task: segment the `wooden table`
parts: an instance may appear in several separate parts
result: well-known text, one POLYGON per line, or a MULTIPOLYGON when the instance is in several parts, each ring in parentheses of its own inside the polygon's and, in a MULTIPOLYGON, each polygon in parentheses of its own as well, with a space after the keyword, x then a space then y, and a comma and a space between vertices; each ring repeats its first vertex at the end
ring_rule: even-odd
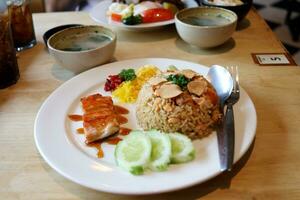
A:
POLYGON ((282 45, 260 17, 252 10, 229 42, 219 48, 208 50, 197 50, 184 43, 178 36, 174 27, 169 27, 156 32, 143 33, 125 32, 119 31, 115 59, 119 60, 148 57, 163 57, 181 59, 203 64, 208 66, 212 64, 231 65, 239 65, 241 84, 252 98, 257 111, 258 121, 255 141, 248 152, 235 166, 233 172, 222 174, 204 183, 187 189, 165 194, 149 196, 125 196, 103 193, 88 189, 69 181, 50 168, 40 155, 35 146, 33 134, 34 121, 39 108, 48 95, 73 75, 56 66, 46 50, 42 40, 43 33, 50 28, 58 25, 70 23, 95 24, 86 13, 60 13, 34 14, 35 29, 38 43, 34 48, 20 53, 18 59, 21 74, 21 78, 16 85, 0 91, 0 199, 105 199, 201 199, 300 199, 300 114, 300 71, 298 67, 275 66, 263 67, 254 64, 250 54, 254 52, 286 52, 282 45))

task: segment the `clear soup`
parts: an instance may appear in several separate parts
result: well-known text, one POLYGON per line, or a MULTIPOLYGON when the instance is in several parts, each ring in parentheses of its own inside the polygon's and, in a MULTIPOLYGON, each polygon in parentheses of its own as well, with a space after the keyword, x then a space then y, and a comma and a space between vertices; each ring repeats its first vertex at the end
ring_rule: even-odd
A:
POLYGON ((84 51, 98 48, 107 45, 112 39, 108 36, 107 35, 94 32, 94 33, 77 34, 72 36, 67 37, 69 38, 64 38, 60 40, 56 43, 56 48, 60 50, 67 51, 84 51))
POLYGON ((183 22, 191 25, 200 26, 218 26, 228 24, 231 22, 229 19, 221 15, 216 15, 212 14, 206 15, 201 14, 197 16, 187 16, 181 19, 183 22))

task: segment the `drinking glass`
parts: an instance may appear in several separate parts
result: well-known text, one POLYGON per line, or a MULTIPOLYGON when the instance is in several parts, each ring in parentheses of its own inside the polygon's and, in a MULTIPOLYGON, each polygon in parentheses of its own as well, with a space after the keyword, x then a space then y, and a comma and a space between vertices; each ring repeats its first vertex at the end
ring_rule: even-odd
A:
POLYGON ((0 89, 2 89, 14 84, 18 81, 20 74, 19 76, 19 71, 16 57, 16 53, 12 37, 10 23, 10 19, 7 13, 3 12, 2 13, 0 9, 0 63, 0 89))
POLYGON ((21 51, 21 50, 33 47, 36 43, 36 39, 33 25, 32 14, 30 8, 30 0, 8 0, 7 2, 6 0, 8 12, 10 16, 11 19, 12 33, 15 47, 17 51, 21 51))

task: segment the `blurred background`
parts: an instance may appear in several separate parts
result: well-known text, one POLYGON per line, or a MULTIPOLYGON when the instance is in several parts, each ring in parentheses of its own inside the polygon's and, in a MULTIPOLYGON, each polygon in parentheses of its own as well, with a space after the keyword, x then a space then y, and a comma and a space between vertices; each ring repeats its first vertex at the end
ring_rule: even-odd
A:
POLYGON ((265 20, 269 26, 274 32, 281 41, 285 47, 292 55, 297 64, 300 65, 300 0, 254 0, 254 6, 258 12, 265 20))
MULTIPOLYGON (((285 47, 293 57, 297 64, 300 65, 300 0, 254 0, 253 6, 255 7, 257 11, 266 21, 269 26, 274 32, 281 41, 285 47)), ((31 8, 33 12, 45 12, 68 11, 72 10, 83 11, 88 11, 101 0, 31 0, 31 8)), ((0 0, 0 9, 5 6, 6 0, 0 0)))

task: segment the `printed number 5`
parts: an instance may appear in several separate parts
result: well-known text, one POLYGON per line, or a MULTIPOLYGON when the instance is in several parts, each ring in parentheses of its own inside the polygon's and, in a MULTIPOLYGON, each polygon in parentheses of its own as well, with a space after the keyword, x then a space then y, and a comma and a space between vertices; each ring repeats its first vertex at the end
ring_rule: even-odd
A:
POLYGON ((271 57, 270 59, 273 61, 278 61, 276 60, 281 61, 281 58, 277 57, 271 57))

